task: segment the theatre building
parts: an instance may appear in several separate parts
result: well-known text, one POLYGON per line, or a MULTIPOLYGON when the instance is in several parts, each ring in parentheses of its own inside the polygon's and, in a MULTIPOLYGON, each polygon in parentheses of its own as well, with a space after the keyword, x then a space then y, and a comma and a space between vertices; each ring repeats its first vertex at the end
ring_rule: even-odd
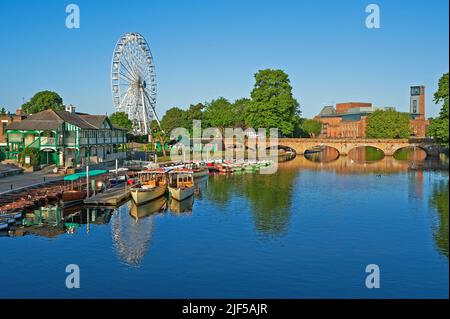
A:
MULTIPOLYGON (((351 102, 339 103, 335 106, 325 106, 321 111, 314 119, 322 122, 322 131, 319 137, 332 138, 366 138, 367 116, 377 109, 388 109, 393 107, 387 107, 381 108, 373 107, 372 103, 351 102)), ((411 117, 410 124, 412 137, 425 137, 426 132, 426 128, 429 123, 425 118, 425 86, 412 86, 410 93, 410 111, 409 113, 411 117)))
POLYGON ((40 164, 54 164, 58 166, 73 167, 85 165, 89 163, 98 163, 125 157, 122 146, 127 143, 126 129, 114 126, 106 115, 93 115, 76 112, 74 106, 68 105, 63 111, 47 110, 31 115, 20 121, 14 121, 6 126, 6 146, 8 159, 16 160, 24 148, 29 147, 36 148, 40 154, 40 164))

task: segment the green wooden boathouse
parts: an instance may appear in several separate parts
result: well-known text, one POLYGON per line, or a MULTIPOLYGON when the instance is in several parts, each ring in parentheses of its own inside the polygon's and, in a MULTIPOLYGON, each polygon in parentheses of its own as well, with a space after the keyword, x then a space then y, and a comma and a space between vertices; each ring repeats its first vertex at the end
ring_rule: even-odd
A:
POLYGON ((17 160, 21 152, 27 147, 32 147, 38 149, 40 155, 39 164, 55 164, 60 167, 77 167, 116 159, 125 158, 124 146, 127 142, 127 130, 114 126, 106 115, 93 115, 76 112, 74 107, 69 105, 62 111, 57 111, 50 109, 31 115, 21 121, 13 122, 6 127, 7 153, 7 158, 17 160))

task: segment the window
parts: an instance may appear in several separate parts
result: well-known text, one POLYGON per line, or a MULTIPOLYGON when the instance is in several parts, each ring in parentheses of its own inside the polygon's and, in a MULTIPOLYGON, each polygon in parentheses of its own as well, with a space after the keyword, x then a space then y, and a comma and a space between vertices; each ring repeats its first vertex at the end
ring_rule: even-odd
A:
POLYGON ((413 100, 413 113, 416 114, 417 112, 417 100, 413 100))

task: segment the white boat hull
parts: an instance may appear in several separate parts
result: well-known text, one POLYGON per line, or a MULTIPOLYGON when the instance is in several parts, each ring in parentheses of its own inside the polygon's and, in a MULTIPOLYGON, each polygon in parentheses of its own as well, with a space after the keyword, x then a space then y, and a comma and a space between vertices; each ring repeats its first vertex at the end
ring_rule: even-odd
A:
POLYGON ((164 195, 166 190, 166 185, 161 185, 163 186, 159 186, 151 188, 132 188, 131 191, 131 195, 135 203, 139 205, 150 201, 160 197, 164 195))
POLYGON ((195 187, 183 188, 175 188, 169 187, 169 191, 172 198, 177 199, 175 200, 181 201, 193 195, 195 190, 195 187))

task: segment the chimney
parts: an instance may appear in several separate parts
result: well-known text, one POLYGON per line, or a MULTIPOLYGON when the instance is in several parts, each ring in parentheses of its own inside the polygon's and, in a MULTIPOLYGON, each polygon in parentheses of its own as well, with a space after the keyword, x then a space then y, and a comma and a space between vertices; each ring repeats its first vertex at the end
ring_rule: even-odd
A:
POLYGON ((71 104, 65 106, 65 111, 72 113, 75 113, 75 107, 71 104))

